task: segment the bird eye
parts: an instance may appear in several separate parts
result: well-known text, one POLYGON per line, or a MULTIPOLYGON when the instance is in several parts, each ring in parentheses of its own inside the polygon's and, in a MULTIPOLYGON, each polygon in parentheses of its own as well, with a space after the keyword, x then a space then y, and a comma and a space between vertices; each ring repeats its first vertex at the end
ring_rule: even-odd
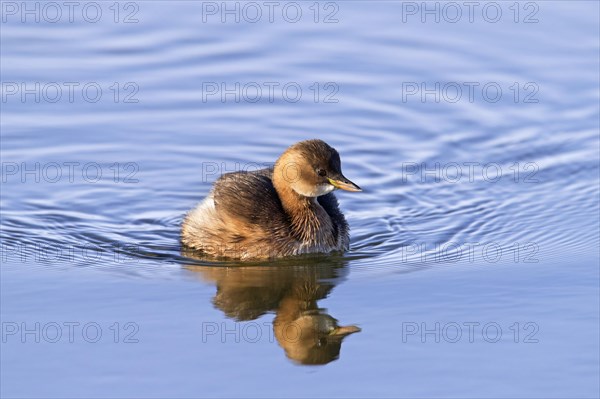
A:
POLYGON ((318 175, 322 176, 326 176, 327 174, 326 170, 322 169, 317 169, 317 171, 318 175))

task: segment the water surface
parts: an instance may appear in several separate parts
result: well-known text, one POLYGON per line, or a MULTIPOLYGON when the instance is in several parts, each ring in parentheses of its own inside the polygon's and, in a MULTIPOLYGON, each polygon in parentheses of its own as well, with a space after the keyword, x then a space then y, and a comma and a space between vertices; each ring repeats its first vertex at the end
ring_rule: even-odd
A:
POLYGON ((264 16, 258 21, 244 3, 227 3, 239 15, 223 13, 220 2, 141 1, 126 3, 99 2, 103 17, 91 23, 76 8, 73 22, 40 12, 40 21, 22 18, 21 3, 4 2, 1 28, 2 132, 2 395, 6 397, 209 397, 220 396, 269 397, 597 397, 599 393, 599 235, 599 76, 598 3, 581 1, 520 2, 497 2, 502 17, 481 14, 483 2, 469 20, 466 7, 455 24, 453 11, 439 2, 439 23, 416 3, 385 1, 320 2, 314 2, 280 3, 270 23, 266 6, 257 3, 264 16), (363 193, 339 193, 338 198, 351 226, 351 250, 343 256, 317 256, 255 265, 223 264, 195 258, 179 247, 179 225, 184 214, 207 194, 219 173, 271 165, 288 145, 306 138, 321 138, 339 150, 345 175, 365 189, 363 193), (359 326, 344 339, 314 333, 314 326, 359 326), (291 322, 304 334, 283 338, 276 326, 291 322), (297 23, 291 7, 303 12, 297 23))

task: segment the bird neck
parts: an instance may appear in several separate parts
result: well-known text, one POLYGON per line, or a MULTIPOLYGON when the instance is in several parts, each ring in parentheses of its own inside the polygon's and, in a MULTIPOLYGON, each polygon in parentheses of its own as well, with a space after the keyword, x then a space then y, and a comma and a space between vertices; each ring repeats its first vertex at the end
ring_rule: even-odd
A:
POLYGON ((318 202, 316 197, 309 197, 303 196, 294 191, 288 182, 283 178, 281 173, 277 173, 277 169, 275 169, 273 177, 273 183, 285 211, 290 218, 293 232, 302 239, 302 241, 313 244, 318 244, 327 239, 328 235, 332 234, 333 228, 330 217, 324 209, 318 202))

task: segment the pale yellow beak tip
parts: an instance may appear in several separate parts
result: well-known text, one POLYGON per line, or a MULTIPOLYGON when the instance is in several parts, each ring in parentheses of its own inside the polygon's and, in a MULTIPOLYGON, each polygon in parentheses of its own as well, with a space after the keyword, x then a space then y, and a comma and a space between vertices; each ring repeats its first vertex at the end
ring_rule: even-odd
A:
POLYGON ((339 189, 351 192, 361 192, 362 190, 359 186, 348 180, 344 181, 340 180, 336 180, 329 178, 329 182, 335 187, 339 189))

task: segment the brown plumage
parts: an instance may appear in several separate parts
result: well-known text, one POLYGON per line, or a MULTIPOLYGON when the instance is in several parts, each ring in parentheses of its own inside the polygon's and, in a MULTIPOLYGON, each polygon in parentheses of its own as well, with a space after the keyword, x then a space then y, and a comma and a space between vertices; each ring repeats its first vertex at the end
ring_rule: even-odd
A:
POLYGON ((311 253, 324 253, 347 250, 349 245, 348 225, 338 206, 337 200, 332 192, 336 188, 352 191, 361 191, 359 187, 342 176, 340 159, 337 151, 321 140, 308 140, 294 144, 283 153, 272 168, 251 172, 236 172, 224 174, 216 181, 212 190, 204 201, 186 215, 182 228, 182 243, 211 256, 235 259, 264 259, 311 253))

